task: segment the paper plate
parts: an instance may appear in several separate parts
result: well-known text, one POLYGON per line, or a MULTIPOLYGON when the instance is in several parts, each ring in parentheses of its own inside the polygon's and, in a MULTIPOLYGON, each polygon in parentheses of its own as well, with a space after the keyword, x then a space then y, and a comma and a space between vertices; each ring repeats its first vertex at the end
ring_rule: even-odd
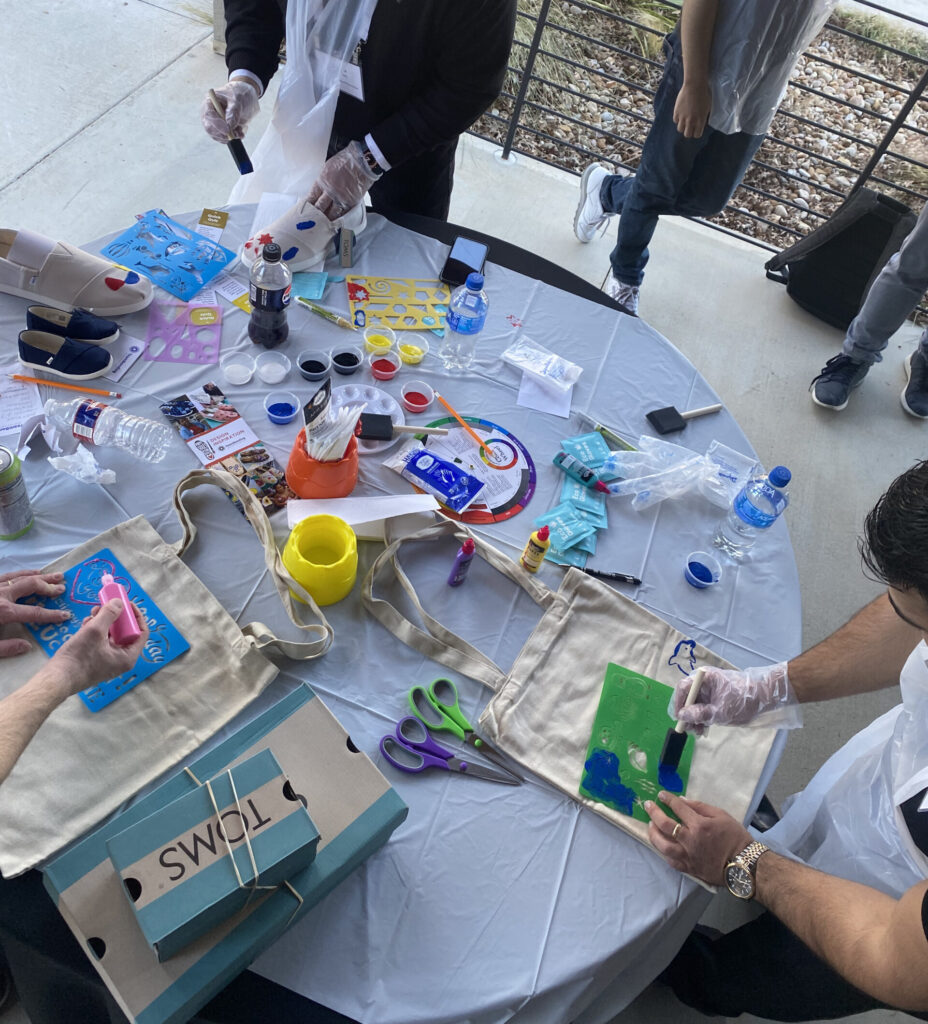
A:
MULTIPOLYGON (((390 394, 378 388, 368 385, 347 385, 333 388, 331 398, 331 407, 334 412, 347 403, 367 403, 365 413, 389 415, 394 425, 405 425, 405 417, 402 407, 390 394)), ((370 455, 385 451, 400 440, 400 435, 395 435, 392 439, 380 441, 357 440, 359 455, 370 455)))

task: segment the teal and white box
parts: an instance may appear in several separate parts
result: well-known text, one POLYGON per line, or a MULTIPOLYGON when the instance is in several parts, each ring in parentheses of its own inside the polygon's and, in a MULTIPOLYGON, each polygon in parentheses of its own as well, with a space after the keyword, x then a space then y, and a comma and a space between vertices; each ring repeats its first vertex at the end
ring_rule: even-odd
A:
POLYGON ((107 849, 145 938, 162 962, 244 907, 251 898, 276 888, 313 861, 320 834, 270 749, 265 749, 205 783, 185 796, 107 840, 107 849))

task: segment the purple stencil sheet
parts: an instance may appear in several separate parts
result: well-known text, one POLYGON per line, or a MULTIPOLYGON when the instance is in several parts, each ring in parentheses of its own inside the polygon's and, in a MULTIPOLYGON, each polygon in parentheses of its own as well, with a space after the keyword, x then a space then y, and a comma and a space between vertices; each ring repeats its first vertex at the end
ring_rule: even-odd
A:
POLYGON ((218 362, 221 335, 222 309, 215 306, 185 306, 153 304, 149 309, 145 356, 146 360, 154 361, 210 364, 218 362), (198 324, 197 320, 212 320, 198 324))
POLYGON ((104 548, 64 573, 65 590, 60 596, 49 598, 27 597, 18 602, 70 611, 72 617, 64 622, 41 625, 27 625, 39 645, 51 656, 73 635, 99 602, 98 597, 104 573, 109 573, 124 586, 130 599, 139 609, 148 624, 150 636, 135 666, 130 671, 80 692, 80 697, 91 711, 97 711, 109 704, 189 649, 189 644, 149 596, 129 574, 110 549, 104 548))

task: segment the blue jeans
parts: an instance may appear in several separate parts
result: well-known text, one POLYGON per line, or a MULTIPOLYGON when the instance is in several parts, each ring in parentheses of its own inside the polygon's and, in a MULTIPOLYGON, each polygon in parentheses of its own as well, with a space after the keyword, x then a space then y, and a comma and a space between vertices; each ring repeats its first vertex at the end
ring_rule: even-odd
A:
POLYGON ((686 139, 677 129, 673 121, 674 105, 683 80, 682 57, 677 33, 672 33, 664 42, 665 68, 654 102, 655 118, 644 145, 638 169, 633 177, 610 176, 602 181, 600 196, 604 212, 620 214, 617 244, 610 256, 613 274, 618 281, 631 285, 641 285, 649 256, 648 247, 660 215, 711 216, 723 210, 741 180, 764 137, 745 133, 726 134, 707 127, 699 139, 686 139))
MULTIPOLYGON (((882 360, 881 353, 886 347, 890 338, 903 323, 928 289, 928 205, 926 205, 900 250, 892 256, 870 287, 859 313, 849 326, 842 351, 855 360, 871 364, 882 360)), ((919 340, 919 349, 928 358, 928 328, 919 340)))

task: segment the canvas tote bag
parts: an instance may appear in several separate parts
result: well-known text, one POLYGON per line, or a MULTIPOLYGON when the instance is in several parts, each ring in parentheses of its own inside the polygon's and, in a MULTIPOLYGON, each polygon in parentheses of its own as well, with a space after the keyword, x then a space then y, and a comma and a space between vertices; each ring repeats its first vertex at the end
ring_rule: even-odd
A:
MULTIPOLYGON (((608 663, 612 662, 671 686, 682 677, 672 658, 680 643, 690 639, 655 615, 580 570, 569 568, 558 591, 554 591, 498 550, 457 523, 445 521, 389 543, 365 577, 361 599, 370 613, 400 640, 430 658, 486 685, 495 692, 479 719, 480 734, 526 768, 647 845, 647 824, 580 795, 579 786, 608 663), (508 673, 427 613, 397 558, 402 545, 453 536, 457 539, 473 538, 478 555, 527 592, 544 612, 508 673), (374 595, 378 577, 395 576, 414 606, 424 626, 415 625, 390 602, 374 595)), ((721 807, 742 822, 747 817, 751 800, 776 734, 776 728, 713 726, 695 745, 686 795, 721 807)), ((697 643, 693 650, 697 665, 732 666, 697 643)))
MULTIPOLYGON (((128 520, 92 538, 45 567, 44 571, 65 571, 107 546, 189 643, 191 648, 148 679, 94 714, 76 696, 65 701, 46 720, 0 788, 0 873, 11 878, 52 855, 113 811, 145 785, 201 745, 263 690, 279 670, 265 655, 275 651, 295 659, 314 658, 328 651, 334 632, 308 593, 290 577, 281 561, 268 517, 252 492, 229 473, 195 469, 176 485, 173 504, 185 532, 177 543, 167 544, 142 515, 128 520), (266 565, 290 618, 313 638, 304 642, 281 640, 258 621, 240 627, 180 557, 196 537, 196 528, 183 504, 184 494, 201 485, 216 486, 235 495, 264 547, 266 565), (314 622, 304 625, 297 613, 291 589, 305 600, 314 622)), ((5 662, 0 680, 0 698, 18 688, 46 662, 47 655, 36 646, 30 653, 5 662)), ((239 518, 230 504, 229 515, 239 518)))

